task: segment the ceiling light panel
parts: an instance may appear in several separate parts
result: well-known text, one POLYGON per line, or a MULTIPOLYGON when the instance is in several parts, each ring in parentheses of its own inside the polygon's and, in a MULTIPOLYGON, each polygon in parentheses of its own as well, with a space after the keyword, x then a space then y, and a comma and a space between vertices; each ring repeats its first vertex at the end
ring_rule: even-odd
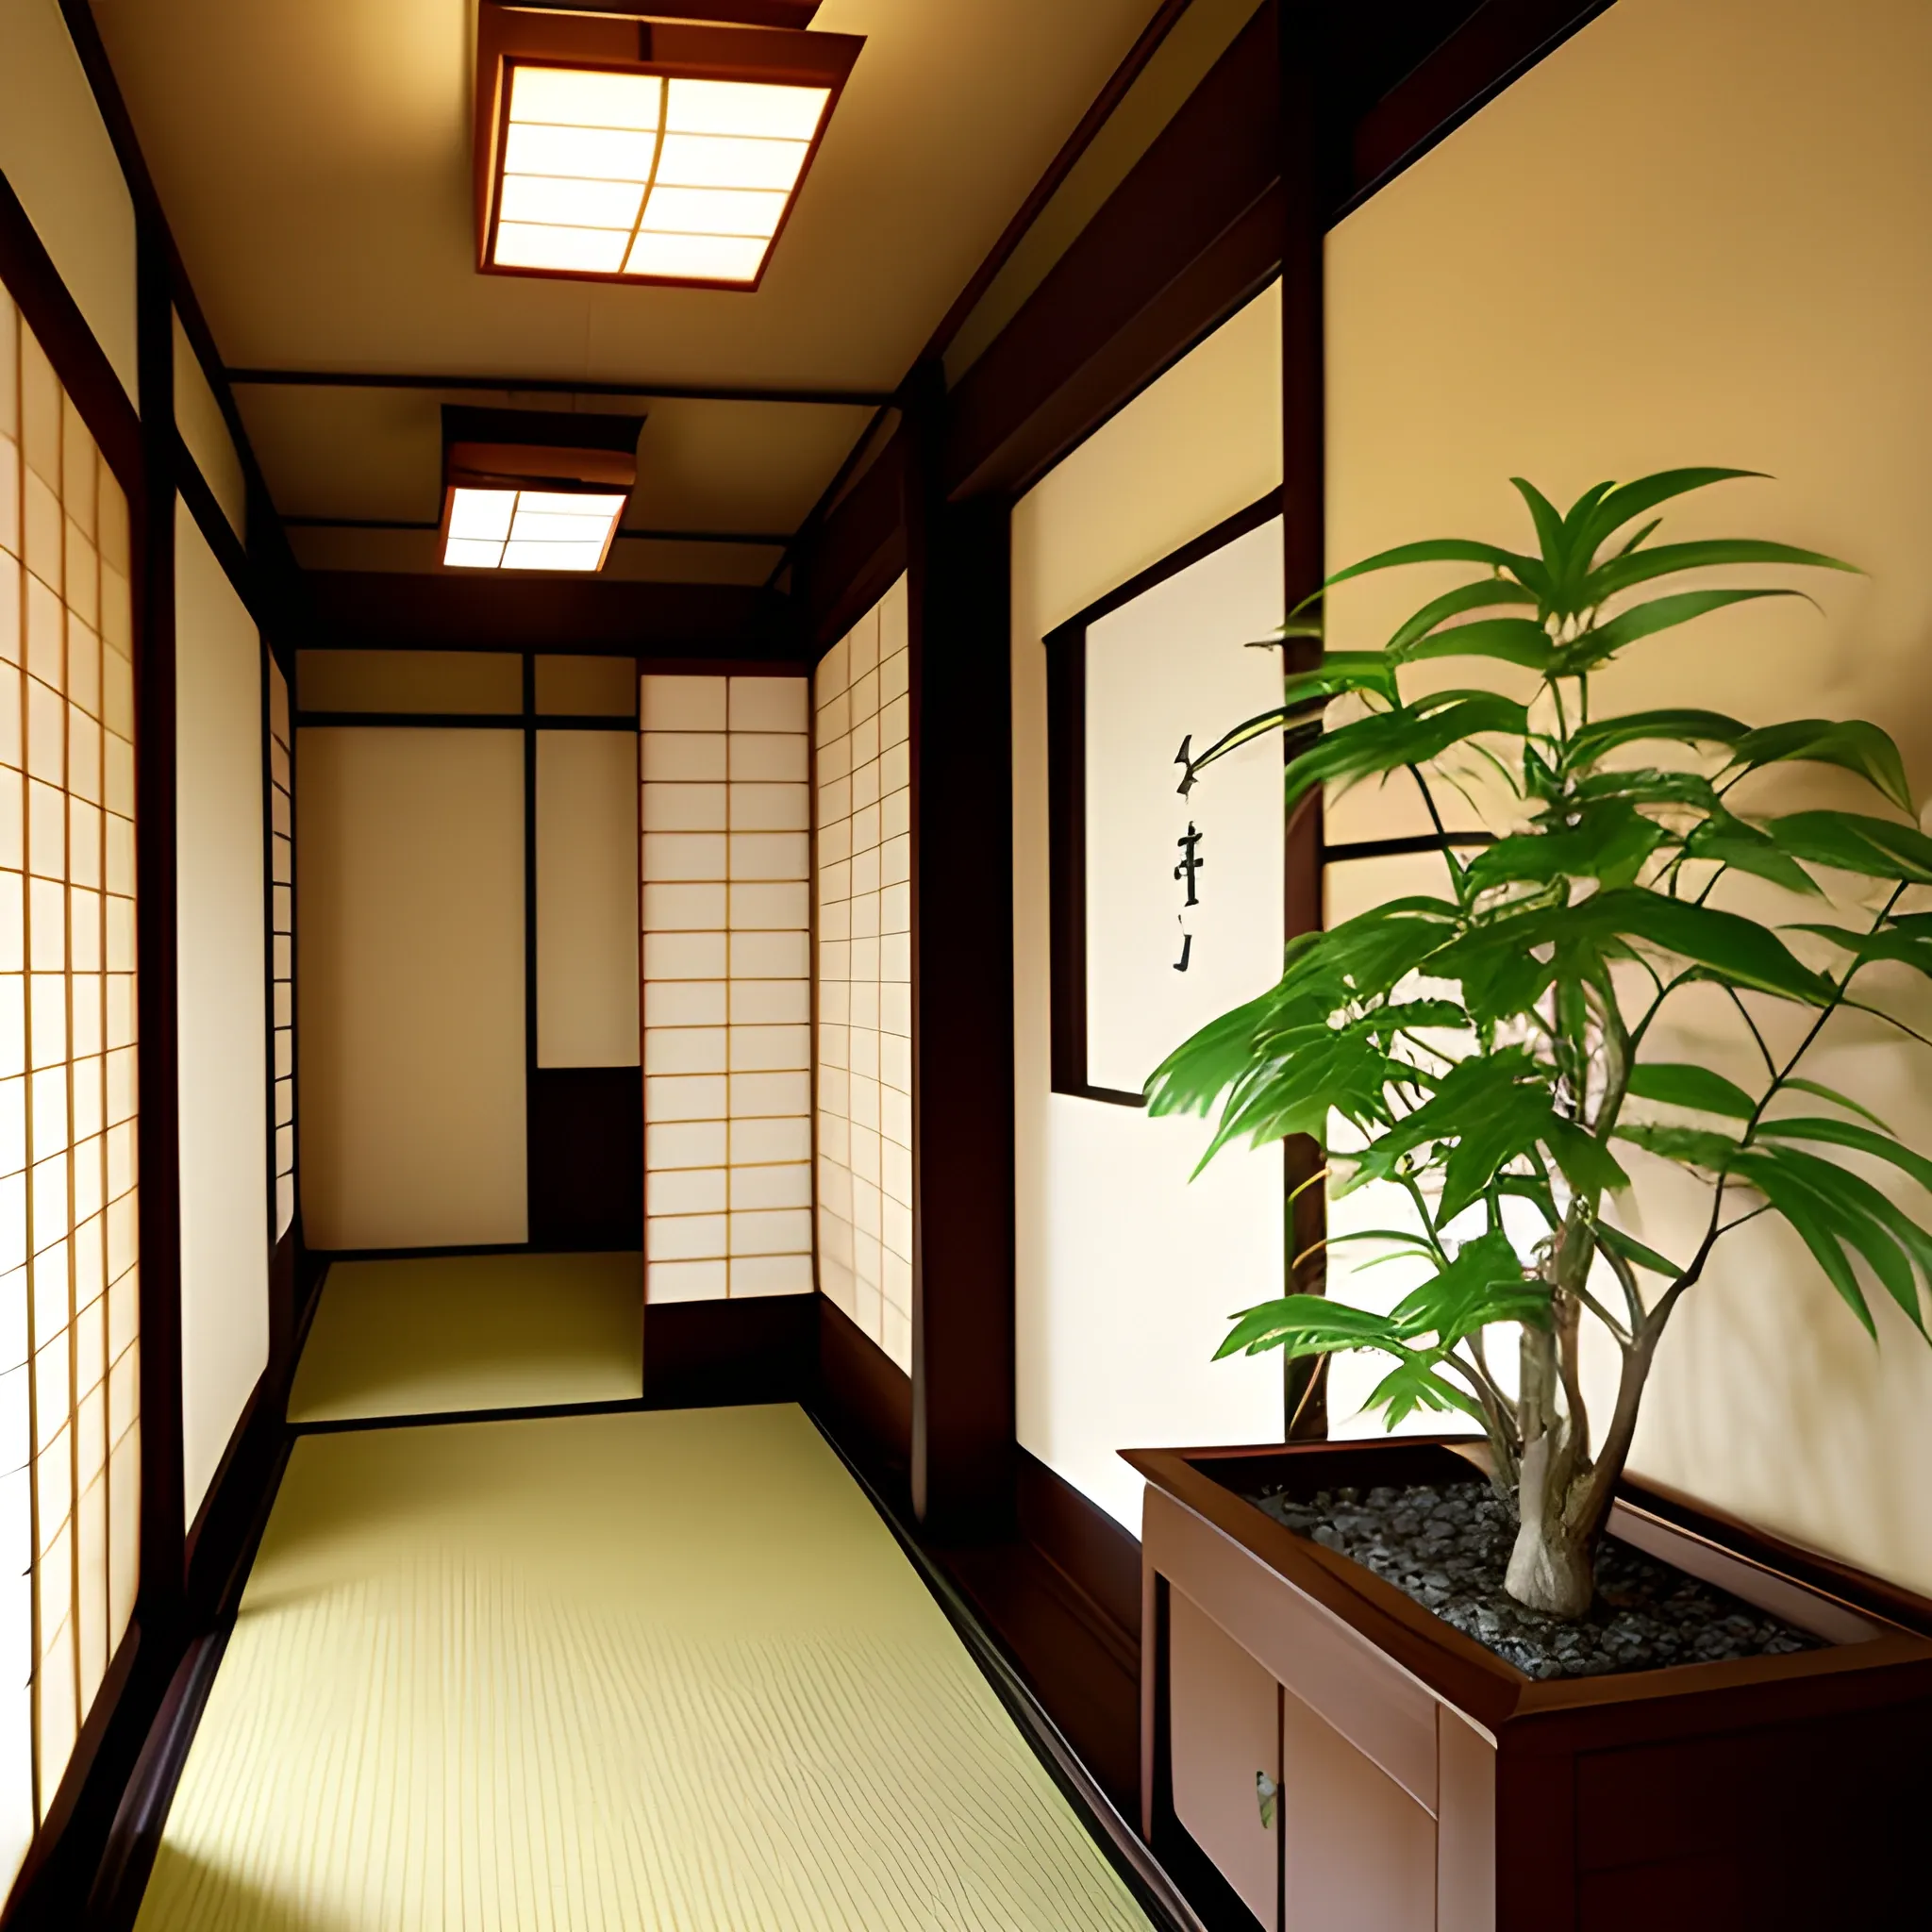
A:
POLYGON ((762 274, 861 42, 854 37, 775 30, 703 27, 513 11, 485 1, 478 68, 478 180, 483 268, 491 270, 751 288, 762 274))
POLYGON ((590 572, 600 570, 627 499, 624 494, 586 494, 534 491, 498 491, 458 488, 453 491, 442 562, 449 567, 477 569, 532 569, 590 572))

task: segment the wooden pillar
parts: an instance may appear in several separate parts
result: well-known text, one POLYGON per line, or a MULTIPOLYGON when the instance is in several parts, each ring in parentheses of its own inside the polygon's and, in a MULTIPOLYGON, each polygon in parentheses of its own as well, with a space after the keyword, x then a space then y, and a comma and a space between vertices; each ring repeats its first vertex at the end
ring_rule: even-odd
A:
POLYGON ((914 457, 908 486, 912 816, 912 937, 915 1229, 911 1491, 918 1519, 942 1537, 998 1533, 1011 1519, 1014 1456, 1013 1084, 1008 539, 1010 505, 1001 496, 949 504, 939 475, 943 378, 936 361, 915 371, 908 402, 914 457))
MULTIPOLYGON (((1281 302, 1282 336, 1284 609, 1291 609, 1322 584, 1325 570, 1324 509, 1324 239, 1318 33, 1311 0, 1282 0, 1279 8, 1281 171, 1283 214, 1281 302)), ((1293 1136, 1285 1146, 1286 1227, 1289 1259, 1307 1253, 1311 1257, 1292 1272, 1291 1291, 1322 1293, 1326 1280, 1324 1252, 1314 1246, 1325 1233, 1325 1196, 1317 1175, 1324 1161, 1320 1144, 1307 1136, 1293 1136)), ((1323 803, 1319 791, 1302 803, 1289 824, 1285 845, 1285 932, 1290 937, 1323 925, 1323 803)), ((1319 1357, 1287 1363, 1284 1389, 1285 1435, 1291 1441, 1326 1436, 1325 1381, 1319 1357)), ((1283 653, 1285 673, 1310 668, 1321 654, 1317 640, 1290 641, 1283 653)))
POLYGON ((175 423, 173 286, 167 239, 158 221, 143 214, 137 227, 138 362, 143 467, 142 507, 133 534, 136 584, 136 839, 140 1101, 138 1112, 142 1485, 139 1613, 143 1628, 167 1628, 179 1614, 185 1584, 186 1537, 182 1437, 175 773, 175 594, 176 438, 175 423))

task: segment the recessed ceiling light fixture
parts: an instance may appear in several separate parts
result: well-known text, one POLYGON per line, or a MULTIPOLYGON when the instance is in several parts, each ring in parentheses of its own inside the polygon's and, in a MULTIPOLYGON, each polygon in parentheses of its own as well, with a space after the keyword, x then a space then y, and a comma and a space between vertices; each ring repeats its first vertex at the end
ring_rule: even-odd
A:
POLYGON ((749 290, 757 288, 863 39, 764 26, 734 26, 508 7, 485 0, 480 9, 475 122, 479 267, 486 272, 749 290))
POLYGON ((443 407, 443 504, 440 533, 441 564, 452 568, 596 572, 606 559, 636 477, 636 444, 642 419, 638 417, 443 407))

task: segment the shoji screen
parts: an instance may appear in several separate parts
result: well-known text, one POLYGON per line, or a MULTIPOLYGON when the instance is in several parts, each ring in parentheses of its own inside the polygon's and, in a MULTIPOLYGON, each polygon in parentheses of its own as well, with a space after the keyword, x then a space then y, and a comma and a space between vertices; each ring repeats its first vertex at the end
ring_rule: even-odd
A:
POLYGON ((802 676, 642 676, 641 720, 647 1300, 657 1302, 810 1292, 809 794, 807 684, 802 676))
POLYGON ((0 1883, 11 1875, 58 1781, 134 1602, 138 1524, 134 793, 132 643, 126 503, 38 345, 0 293, 0 1883))
POLYGON ((904 577, 820 662, 814 691, 818 801, 819 993, 818 1111, 820 1275, 824 1291, 904 1370, 911 1366, 912 1246, 909 704, 906 581, 904 577))
POLYGON ((280 668, 272 661, 268 665, 271 783, 271 900, 273 1028, 275 1238, 278 1242, 293 1224, 295 1200, 295 1141, 293 1057, 293 798, 292 742, 288 685, 280 668))

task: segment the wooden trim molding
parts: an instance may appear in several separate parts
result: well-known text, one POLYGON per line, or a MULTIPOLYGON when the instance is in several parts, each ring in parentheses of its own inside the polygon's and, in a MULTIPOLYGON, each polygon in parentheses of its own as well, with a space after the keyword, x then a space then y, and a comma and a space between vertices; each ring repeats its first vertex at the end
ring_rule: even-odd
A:
POLYGON ((1464 15, 1430 52, 1361 113, 1346 135, 1347 186, 1329 212, 1330 225, 1391 181, 1523 74, 1612 5, 1612 0, 1487 0, 1471 9, 1466 3, 1442 11, 1464 15))
POLYGON ((817 1399, 822 1426, 836 1437, 845 1454, 863 1469, 869 1480, 899 1507, 909 1510, 912 1419, 912 1382, 903 1371, 826 1296, 815 1295, 817 1322, 817 1399))
POLYGON ((137 410, 60 277, 9 182, 0 172, 0 277, 129 498, 131 527, 140 528, 144 467, 142 427, 137 410))
MULTIPOLYGON (((815 659, 877 602, 908 566, 908 493, 912 433, 904 421, 844 496, 839 499, 813 531, 811 542, 793 546, 799 559, 792 592, 815 659)), ((866 439, 860 439, 848 462, 862 455, 866 439)))
POLYGON ((485 581, 481 576, 319 571, 307 574, 316 636, 340 648, 488 651, 543 651, 585 655, 798 660, 806 652, 788 599, 746 587, 638 582, 600 577, 536 577, 485 581))
POLYGON ((845 408, 876 408, 891 404, 894 391, 870 389, 828 389, 807 386, 705 385, 618 381, 525 375, 474 375, 325 370, 243 366, 224 369, 225 381, 235 387, 355 389, 492 393, 514 393, 845 408))
MULTIPOLYGON (((1019 312, 964 375, 950 398, 943 466, 947 494, 964 496, 996 489, 1016 495, 1124 403, 1125 395, 1091 395, 1090 369, 1117 337, 1263 199, 1276 179, 1276 0, 1267 0, 1019 312), (1075 411, 1054 406, 1070 384, 1091 400, 1075 411)), ((1205 318, 1171 345, 1163 359, 1124 385, 1133 394, 1212 324, 1205 318)), ((1280 259, 1279 234, 1257 235, 1266 276, 1280 259)), ((1232 305, 1215 302, 1213 321, 1232 305)))

